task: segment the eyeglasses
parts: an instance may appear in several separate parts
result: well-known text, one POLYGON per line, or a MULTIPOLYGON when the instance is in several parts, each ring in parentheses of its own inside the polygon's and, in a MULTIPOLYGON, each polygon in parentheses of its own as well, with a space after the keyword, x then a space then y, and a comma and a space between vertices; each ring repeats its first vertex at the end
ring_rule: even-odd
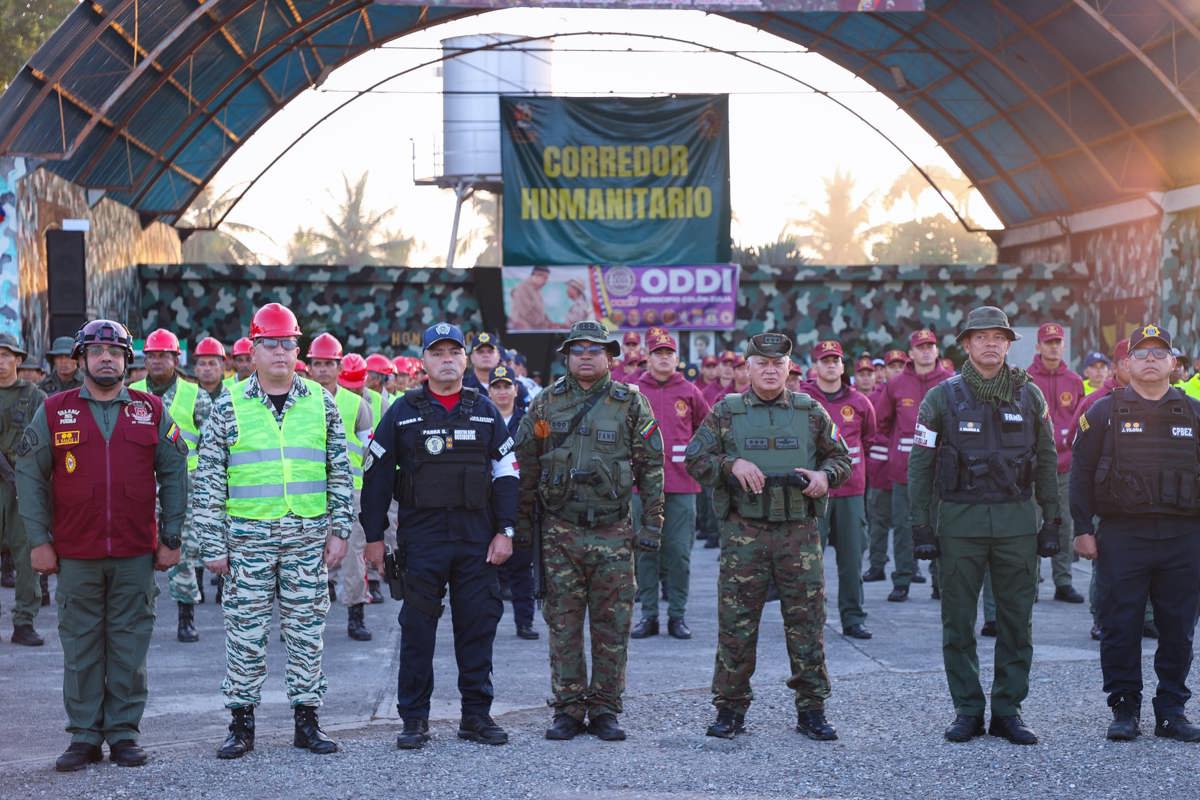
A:
POLYGON ((298 349, 298 341, 294 338, 258 338, 255 342, 255 344, 271 350, 280 348, 286 351, 292 351, 298 349))
POLYGON ((125 348, 121 346, 115 345, 93 344, 86 347, 87 354, 94 356, 107 356, 115 358, 126 354, 125 348))
POLYGON ((1152 356, 1157 360, 1164 360, 1171 356, 1171 352, 1165 348, 1146 348, 1142 349, 1136 349, 1130 352, 1130 356, 1140 361, 1143 361, 1152 356))
POLYGON ((570 355, 580 356, 585 354, 592 355, 597 355, 606 352, 607 348, 605 346, 596 344, 586 345, 574 344, 569 347, 570 355))

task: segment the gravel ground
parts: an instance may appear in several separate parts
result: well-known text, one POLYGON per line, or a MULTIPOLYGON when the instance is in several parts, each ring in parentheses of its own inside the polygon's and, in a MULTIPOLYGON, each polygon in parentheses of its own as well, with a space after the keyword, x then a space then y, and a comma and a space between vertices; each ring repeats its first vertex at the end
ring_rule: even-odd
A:
MULTIPOLYGON (((920 672, 875 671, 836 679, 828 714, 842 736, 836 743, 814 743, 793 732, 794 716, 790 693, 777 683, 762 688, 749 716, 750 733, 727 742, 702 735, 713 714, 706 689, 696 688, 630 697, 622 721, 630 736, 624 743, 605 743, 584 735, 569 743, 547 742, 540 737, 550 715, 541 709, 514 711, 498 717, 513 739, 507 747, 489 747, 456 740, 453 722, 434 722, 434 740, 421 752, 404 752, 394 749, 395 722, 336 730, 343 752, 323 758, 295 750, 279 732, 258 739, 256 752, 238 762, 217 761, 212 739, 157 746, 148 765, 135 771, 106 764, 73 775, 58 775, 44 762, 6 768, 3 797, 139 798, 143 797, 272 798, 412 796, 422 798, 740 798, 1055 797, 1120 798, 1200 796, 1196 747, 1145 736, 1130 744, 1109 743, 1102 736, 1109 717, 1098 688, 1096 663, 1072 661, 1036 665, 1024 719, 1042 736, 1038 747, 1017 747, 990 736, 954 746, 940 736, 952 717, 941 670, 920 672)), ((1142 725, 1153 726, 1148 702, 1142 725)))

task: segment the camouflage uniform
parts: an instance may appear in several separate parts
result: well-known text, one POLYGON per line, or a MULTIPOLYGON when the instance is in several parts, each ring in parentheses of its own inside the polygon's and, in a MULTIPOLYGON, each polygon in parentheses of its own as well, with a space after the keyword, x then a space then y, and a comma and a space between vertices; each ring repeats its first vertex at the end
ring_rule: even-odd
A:
MULTIPOLYGON (((266 675, 266 649, 275 597, 279 598, 282 632, 287 654, 286 686, 291 706, 318 706, 327 687, 321 664, 324 626, 329 600, 323 551, 330 525, 338 536, 348 537, 351 528, 352 482, 342 421, 332 397, 323 392, 326 427, 327 516, 303 519, 290 513, 277 520, 251 520, 227 516, 229 450, 239 438, 231 395, 220 396, 201 435, 198 467, 194 476, 193 518, 203 560, 209 562, 228 556, 230 573, 224 581, 223 604, 226 638, 226 677, 222 685, 228 708, 258 705, 266 675)), ((295 376, 282 412, 277 412, 254 375, 238 388, 247 399, 257 398, 267 405, 278 423, 299 398, 308 396, 311 386, 295 376)))
MULTIPOLYGON (((193 531, 192 519, 194 506, 190 505, 182 531, 182 545, 179 563, 167 571, 169 595, 179 604, 196 605, 201 601, 201 593, 195 570, 204 566, 196 537, 193 531)), ((200 430, 211 414, 213 401, 207 391, 201 390, 197 395, 193 413, 193 423, 200 430)), ((179 380, 184 380, 177 376, 163 392, 148 381, 144 391, 153 393, 161 399, 164 409, 169 409, 173 403, 179 380)), ((194 493, 194 489, 189 485, 189 495, 194 493)), ((189 484, 194 474, 189 471, 189 484)))
MULTIPOLYGON (((823 646, 825 611, 822 556, 815 511, 824 502, 808 503, 808 517, 780 522, 745 518, 730 509, 728 481, 735 481, 730 470, 738 455, 753 461, 753 451, 746 451, 734 437, 730 396, 718 402, 688 445, 685 462, 691 475, 703 485, 715 488, 715 508, 721 523, 721 549, 719 573, 719 633, 712 688, 714 706, 743 715, 753 699, 750 680, 755 668, 759 625, 769 583, 773 579, 779 592, 791 672, 787 685, 795 691, 796 711, 820 710, 831 693, 823 646)), ((813 406, 808 410, 809 430, 795 432, 809 438, 814 467, 825 472, 831 488, 845 481, 851 473, 851 460, 828 415, 818 404, 806 398, 813 406)), ((768 404, 749 389, 732 402, 783 409, 792 409, 794 393, 786 391, 768 404)))
MULTIPOLYGON (((628 644, 636 587, 634 567, 634 538, 629 519, 630 489, 627 485, 614 502, 620 509, 613 521, 567 519, 547 510, 542 531, 547 596, 542 608, 549 631, 553 703, 556 713, 566 713, 577 720, 621 713, 628 644), (592 672, 590 683, 584 653, 584 617, 590 617, 592 672)), ((540 479, 540 457, 550 450, 552 419, 568 418, 597 393, 609 394, 596 405, 624 402, 624 427, 615 434, 622 442, 613 442, 613 447, 627 446, 632 475, 642 501, 643 536, 661 536, 664 498, 662 440, 647 399, 605 375, 586 391, 569 375, 535 397, 517 432, 517 462, 528 466, 520 471, 520 496, 518 512, 518 546, 528 539, 536 498, 552 509, 556 503, 547 503, 548 482, 540 479)), ((590 432, 587 416, 564 446, 576 453, 590 432)))
MULTIPOLYGON (((42 597, 40 582, 30 563, 30 548, 22 521, 19 515, 15 483, 0 479, 0 543, 11 552, 16 574, 15 597, 12 619, 14 626, 32 625, 41 605, 42 597)), ((0 388, 0 452, 8 459, 10 467, 15 468, 17 447, 22 434, 45 399, 45 394, 27 381, 19 380, 8 387, 0 388)))
POLYGON ((50 375, 45 378, 38 384, 38 388, 42 390, 47 396, 82 386, 82 379, 80 373, 76 372, 70 380, 62 382, 57 373, 52 371, 50 375))

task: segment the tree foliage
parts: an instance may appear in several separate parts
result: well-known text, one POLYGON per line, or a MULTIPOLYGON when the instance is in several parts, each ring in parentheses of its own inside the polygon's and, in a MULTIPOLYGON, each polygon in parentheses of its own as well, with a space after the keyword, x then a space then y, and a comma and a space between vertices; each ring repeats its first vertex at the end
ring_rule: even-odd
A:
POLYGON ((77 0, 0 0, 0 93, 7 89, 12 79, 77 4, 77 0))
POLYGON ((868 264, 867 244, 879 229, 870 223, 873 194, 859 201, 854 198, 855 179, 849 171, 843 171, 839 166, 832 175, 823 179, 826 198, 824 211, 813 210, 807 217, 791 221, 783 233, 797 235, 799 243, 817 253, 816 262, 826 264, 868 264))
POLYGON ((986 234, 968 232, 956 221, 940 214, 891 226, 886 237, 872 246, 872 257, 877 263, 900 264, 933 264, 994 263, 997 256, 996 246, 986 234))
POLYGON ((366 202, 367 173, 363 173, 354 183, 343 174, 343 197, 333 198, 335 206, 333 213, 324 215, 323 224, 318 227, 301 226, 293 234, 287 246, 287 262, 297 264, 342 265, 406 265, 417 242, 415 238, 404 234, 401 230, 386 227, 386 223, 393 213, 393 209, 375 211, 368 208, 366 202))

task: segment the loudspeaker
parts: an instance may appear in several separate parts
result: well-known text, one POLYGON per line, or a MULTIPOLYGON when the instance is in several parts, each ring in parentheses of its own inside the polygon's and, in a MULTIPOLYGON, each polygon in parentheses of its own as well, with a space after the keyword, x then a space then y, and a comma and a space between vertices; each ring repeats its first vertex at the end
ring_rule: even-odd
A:
POLYGON ((61 336, 73 336, 86 321, 86 274, 84 233, 79 231, 66 231, 54 229, 46 231, 48 320, 50 339, 61 336))

